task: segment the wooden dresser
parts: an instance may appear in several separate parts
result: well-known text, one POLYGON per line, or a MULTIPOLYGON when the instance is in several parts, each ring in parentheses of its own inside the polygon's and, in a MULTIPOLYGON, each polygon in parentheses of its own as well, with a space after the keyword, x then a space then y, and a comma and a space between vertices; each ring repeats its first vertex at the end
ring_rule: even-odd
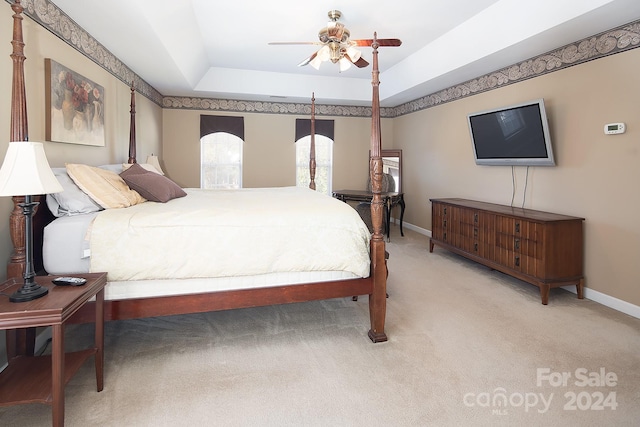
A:
POLYGON ((430 241, 430 253, 437 245, 489 267, 539 287, 543 305, 547 305, 550 288, 569 285, 576 285, 578 298, 582 299, 584 282, 583 269, 583 218, 569 216, 464 199, 448 198, 446 199, 432 199, 432 237, 430 241))

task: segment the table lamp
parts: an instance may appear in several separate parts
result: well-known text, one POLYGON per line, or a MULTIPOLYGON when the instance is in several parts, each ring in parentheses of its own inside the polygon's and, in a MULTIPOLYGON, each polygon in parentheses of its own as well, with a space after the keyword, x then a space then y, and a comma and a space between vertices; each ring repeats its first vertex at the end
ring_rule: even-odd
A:
POLYGON ((160 165, 158 156, 152 154, 147 157, 147 164, 153 165, 156 170, 162 175, 164 175, 164 173, 160 165))
POLYGON ((48 289, 39 285, 35 282, 35 274, 33 262, 33 215, 39 202, 32 202, 32 196, 60 192, 64 190, 54 175, 47 160, 42 142, 16 141, 10 143, 2 165, 0 169, 0 196, 25 196, 25 202, 19 204, 25 217, 25 246, 26 258, 24 272, 24 282, 21 288, 10 296, 10 302, 26 302, 42 297, 48 293, 48 289))

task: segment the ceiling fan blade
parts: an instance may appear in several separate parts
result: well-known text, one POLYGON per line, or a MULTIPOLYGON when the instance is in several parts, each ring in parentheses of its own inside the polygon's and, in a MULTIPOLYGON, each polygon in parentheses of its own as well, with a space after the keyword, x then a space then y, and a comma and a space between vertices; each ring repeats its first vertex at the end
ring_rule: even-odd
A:
POLYGON ((364 68, 368 66, 369 64, 366 60, 361 57, 355 62, 354 61, 354 65, 359 68, 364 68))
POLYGON ((361 56, 355 61, 350 57, 348 53, 345 52, 343 56, 357 67, 360 68, 364 68, 368 66, 369 64, 366 60, 361 57, 361 56))
POLYGON ((308 65, 317 55, 317 52, 314 52, 313 54, 297 65, 300 67, 308 65))
MULTIPOLYGON (((392 46, 390 47, 400 46, 402 43, 402 41, 398 39, 377 39, 379 46, 392 46)), ((361 39, 359 40, 350 40, 350 42, 356 46, 371 46, 373 43, 373 39, 361 39)))

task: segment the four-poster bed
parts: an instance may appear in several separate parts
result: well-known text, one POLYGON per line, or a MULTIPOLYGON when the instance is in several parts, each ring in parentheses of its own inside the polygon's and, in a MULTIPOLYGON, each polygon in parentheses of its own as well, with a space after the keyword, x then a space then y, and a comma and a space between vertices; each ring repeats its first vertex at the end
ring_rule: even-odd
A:
MULTIPOLYGON (((379 96, 378 44, 374 34, 372 84, 373 90, 370 159, 370 171, 373 193, 372 208, 373 235, 367 233, 366 246, 368 266, 367 272, 330 280, 324 279, 320 280, 306 279, 301 282, 289 280, 281 284, 268 283, 264 285, 235 288, 227 286, 211 292, 206 284, 191 293, 182 293, 173 291, 164 295, 156 289, 148 295, 121 298, 116 295, 109 297, 109 288, 116 289, 117 285, 125 286, 132 278, 123 273, 122 277, 111 280, 112 271, 106 270, 110 275, 105 304, 105 320, 112 320, 182 314, 251 307, 362 295, 369 295, 370 328, 367 336, 375 343, 388 340, 384 330, 386 310, 386 277, 385 246, 382 230, 383 202, 381 197, 382 169, 379 96)), ((12 225, 11 230, 14 252, 8 266, 8 276, 13 277, 21 273, 24 266, 24 250, 19 228, 12 225)), ((131 125, 128 164, 136 164, 135 101, 135 89, 131 87, 131 125)), ((310 157, 310 189, 315 188, 315 157, 313 140, 315 117, 315 97, 312 96, 311 116, 312 138, 310 157)), ((42 228, 54 219, 45 204, 41 204, 34 222, 41 225, 33 234, 40 237, 43 233, 42 228)), ((78 322, 93 321, 94 315, 90 305, 77 312, 74 320, 78 322)), ((116 211, 134 210, 143 205, 157 205, 159 210, 160 203, 142 203, 126 209, 106 209, 94 217, 102 218, 116 211)), ((310 205, 321 197, 345 205, 332 198, 312 192, 310 205)), ((24 92, 24 80, 14 80, 14 91, 24 92)), ((143 278, 171 284, 182 279, 172 277, 174 282, 161 277, 143 278)), ((205 190, 195 191, 187 190, 186 200, 205 190)), ((165 264, 181 260, 160 258, 156 262, 165 264)), ((24 108, 24 96, 16 99, 18 109, 24 108)), ((166 206, 186 203, 181 199, 172 201, 166 206)), ((26 126, 26 118, 18 120, 18 126, 26 126)), ((209 282, 210 277, 199 277, 200 283, 209 282)), ((282 247, 273 239, 270 244, 274 247, 282 247)), ((91 253, 93 258, 97 252, 92 244, 91 253)), ((97 221, 92 226, 92 233, 96 233, 97 221)), ((210 262, 215 264, 220 258, 213 258, 210 262)), ((14 38, 19 37, 22 43, 21 36, 14 31, 14 38)), ((322 225, 316 225, 317 229, 325 230, 322 225)), ((316 251, 321 249, 322 244, 317 244, 316 251)), ((79 271, 67 271, 70 275, 79 271)), ((223 253, 215 256, 223 257, 223 253)))

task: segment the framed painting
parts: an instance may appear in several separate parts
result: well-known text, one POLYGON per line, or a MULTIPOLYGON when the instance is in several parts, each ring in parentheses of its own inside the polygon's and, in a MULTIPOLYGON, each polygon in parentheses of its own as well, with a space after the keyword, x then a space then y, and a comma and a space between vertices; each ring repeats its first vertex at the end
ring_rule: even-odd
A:
POLYGON ((88 79, 51 59, 47 58, 45 62, 45 99, 47 112, 46 117, 46 137, 48 141, 97 146, 105 146, 104 111, 104 88, 88 79))

